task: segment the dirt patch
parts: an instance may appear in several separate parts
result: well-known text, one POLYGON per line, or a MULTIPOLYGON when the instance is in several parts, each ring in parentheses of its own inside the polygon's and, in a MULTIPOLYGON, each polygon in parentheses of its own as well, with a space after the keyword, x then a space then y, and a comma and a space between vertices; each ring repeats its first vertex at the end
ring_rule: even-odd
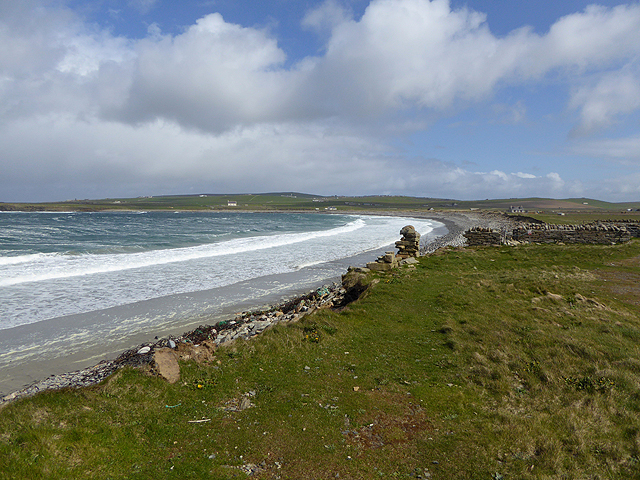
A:
POLYGON ((614 294, 617 299, 633 305, 640 306, 640 273, 625 272, 619 271, 597 271, 598 278, 606 281, 605 289, 614 294))
POLYGON ((617 266, 625 266, 636 267, 640 267, 640 256, 636 256, 638 257, 634 257, 617 262, 612 263, 612 265, 617 266))
MULTIPOLYGON (((640 271, 616 270, 609 271, 601 270, 596 270, 595 273, 598 278, 606 282, 605 288, 619 299, 633 305, 640 306, 640 271)), ((635 257, 612 263, 611 266, 624 267, 640 268, 640 256, 635 257)))
POLYGON ((49 415, 49 411, 45 409, 41 408, 39 408, 32 413, 32 417, 31 418, 34 424, 37 425, 48 419, 49 415))
POLYGON ((422 408, 411 404, 406 407, 405 412, 396 415, 380 414, 371 422, 357 428, 350 427, 348 420, 345 420, 345 429, 342 433, 347 442, 365 449, 373 449, 380 448, 386 445, 396 445, 410 442, 416 438, 434 431, 434 427, 422 408))

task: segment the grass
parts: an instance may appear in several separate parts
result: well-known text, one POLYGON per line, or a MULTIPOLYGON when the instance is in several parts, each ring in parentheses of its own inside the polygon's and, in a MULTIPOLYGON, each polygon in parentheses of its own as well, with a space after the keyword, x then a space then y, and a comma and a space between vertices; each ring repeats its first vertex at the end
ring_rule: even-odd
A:
POLYGON ((341 312, 322 310, 296 324, 272 328, 256 339, 219 349, 210 365, 182 364, 182 381, 172 385, 133 369, 119 371, 100 385, 84 389, 49 392, 7 405, 0 412, 0 479, 125 478, 244 478, 252 465, 259 467, 252 478, 310 479, 357 478, 517 479, 640 479, 640 283, 640 241, 618 246, 560 246, 550 245, 448 250, 421 259, 419 267, 375 275, 375 284, 362 298, 341 312), (245 398, 251 402, 251 408, 237 409, 245 398))

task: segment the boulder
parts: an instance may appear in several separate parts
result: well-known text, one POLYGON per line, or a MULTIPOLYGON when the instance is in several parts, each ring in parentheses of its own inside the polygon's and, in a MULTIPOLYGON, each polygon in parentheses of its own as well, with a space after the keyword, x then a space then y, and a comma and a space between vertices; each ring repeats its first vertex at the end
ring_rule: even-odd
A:
POLYGON ((368 268, 372 271, 389 271, 393 269, 394 268, 394 264, 390 263, 380 262, 371 262, 367 264, 367 268, 368 268))
POLYGON ((162 348, 155 351, 153 360, 155 365, 155 368, 158 374, 170 383, 176 383, 180 378, 180 369, 175 352, 170 348, 162 348))

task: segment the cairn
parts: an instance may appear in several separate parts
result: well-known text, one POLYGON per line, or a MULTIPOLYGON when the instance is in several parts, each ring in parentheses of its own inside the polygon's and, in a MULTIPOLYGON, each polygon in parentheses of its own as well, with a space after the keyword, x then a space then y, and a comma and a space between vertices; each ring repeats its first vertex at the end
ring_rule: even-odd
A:
POLYGON ((404 259, 411 257, 416 257, 419 255, 420 243, 420 235, 412 225, 407 225, 401 229, 402 240, 395 242, 395 246, 398 250, 397 257, 404 259))

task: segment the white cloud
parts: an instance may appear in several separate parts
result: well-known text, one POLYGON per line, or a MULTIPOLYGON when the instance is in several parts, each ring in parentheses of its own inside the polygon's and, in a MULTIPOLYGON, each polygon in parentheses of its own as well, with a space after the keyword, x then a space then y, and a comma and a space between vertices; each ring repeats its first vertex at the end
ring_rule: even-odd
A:
POLYGON ((570 153, 608 160, 613 160, 623 164, 635 164, 640 165, 640 135, 630 136, 631 137, 612 139, 584 140, 572 146, 569 150, 570 153))
POLYGON ((288 98, 293 85, 288 80, 291 76, 280 67, 286 56, 278 47, 276 41, 268 36, 266 32, 225 22, 220 14, 210 14, 200 19, 182 34, 175 36, 161 35, 156 31, 151 38, 140 41, 136 47, 137 57, 133 69, 122 69, 120 82, 131 85, 128 95, 129 100, 120 113, 121 119, 135 122, 152 120, 160 117, 175 120, 186 126, 192 126, 211 131, 221 131, 244 123, 250 124, 281 117, 281 106, 289 104, 288 98))
MULTIPOLYGON (((409 159, 391 146, 395 135, 426 129, 440 117, 472 104, 491 105, 497 124, 521 124, 529 112, 519 99, 492 103, 493 94, 504 86, 530 85, 547 76, 573 90, 569 107, 579 110, 580 124, 575 128, 585 134, 612 124, 618 117, 640 109, 636 62, 640 52, 640 4, 612 8, 594 7, 558 20, 544 36, 524 27, 500 39, 490 32, 485 15, 465 8, 452 11, 447 0, 373 0, 357 22, 337 1, 328 0, 306 15, 303 25, 329 33, 324 53, 289 63, 271 32, 228 23, 218 14, 207 15, 177 35, 163 34, 157 25, 151 25, 144 40, 128 40, 86 24, 69 9, 45 7, 32 0, 21 2, 0 0, 0 44, 13 46, 0 51, 0 142, 3 146, 1 187, 7 192, 19 184, 47 184, 60 193, 76 186, 104 184, 132 195, 142 185, 168 186, 176 193, 191 188, 233 191, 298 190, 322 193, 397 193, 465 198, 511 196, 579 194, 581 183, 552 174, 507 173, 490 164, 474 167, 488 172, 472 172, 453 164, 431 159, 409 159)), ((625 140, 584 143, 574 146, 584 154, 636 162, 640 159, 640 139, 633 137, 625 140)), ((151 9, 155 2, 142 0, 137 6, 151 9)))
POLYGON ((317 7, 307 12, 302 21, 302 26, 320 32, 331 32, 333 28, 352 19, 352 13, 342 6, 335 0, 326 0, 317 7))
POLYGON ((497 38, 489 31, 484 15, 464 8, 452 12, 448 0, 373 0, 359 21, 346 21, 333 29, 333 34, 328 43, 326 55, 316 61, 309 92, 326 99, 325 103, 343 114, 359 114, 364 116, 412 106, 445 111, 459 102, 472 102, 490 97, 499 85, 535 80, 557 70, 569 78, 582 72, 618 66, 626 63, 640 53, 640 5, 617 7, 613 9, 590 7, 583 12, 564 17, 553 25, 547 35, 539 36, 527 28, 518 29, 504 38, 497 38))
POLYGON ((582 12, 565 16, 553 24, 548 34, 542 40, 540 53, 545 55, 547 61, 541 61, 540 65, 543 69, 552 66, 560 66, 566 68, 588 69, 599 66, 614 65, 618 61, 637 55, 640 42, 640 5, 636 4, 620 5, 611 9, 596 5, 590 5, 582 12))
POLYGON ((493 181, 494 177, 505 182, 509 180, 509 179, 508 175, 504 172, 496 170, 493 171, 489 173, 491 174, 485 176, 486 179, 490 179, 490 181, 493 181))
POLYGON ((617 116, 630 113, 640 108, 640 75, 629 67, 619 71, 603 74, 594 85, 584 86, 574 92, 569 106, 575 109, 580 109, 580 122, 573 130, 573 136, 584 136, 610 126, 614 123, 617 116))
POLYGON ((492 105, 491 108, 495 117, 492 121, 499 124, 512 125, 517 124, 526 120, 526 107, 520 99, 513 105, 498 103, 492 105))
POLYGON ((174 122, 159 120, 135 127, 117 122, 79 121, 70 115, 49 115, 33 119, 25 119, 0 129, 0 143, 8 146, 4 152, 3 174, 0 180, 0 192, 12 192, 16 185, 48 185, 46 195, 55 199, 96 197, 96 188, 108 189, 110 196, 135 196, 143 194, 205 192, 237 192, 291 190, 327 194, 363 194, 388 193, 465 199, 536 194, 554 196, 559 195, 557 173, 542 177, 526 178, 498 171, 487 173, 471 172, 453 164, 431 159, 409 161, 399 156, 382 141, 373 137, 365 137, 342 124, 263 124, 231 130, 218 135, 207 135, 184 129, 174 122))
POLYGON ((609 198, 613 201, 629 201, 629 199, 637 199, 640 195, 640 173, 634 173, 623 177, 603 179, 597 186, 602 193, 604 198, 609 198))
MULTIPOLYGON (((109 119, 135 123, 165 118, 212 133, 268 121, 324 120, 338 115, 364 123, 398 112, 414 109, 448 115, 451 108, 490 98, 500 86, 532 81, 559 69, 570 79, 584 71, 601 78, 593 88, 579 88, 573 96, 572 107, 581 109, 582 129, 609 122, 617 114, 637 110, 636 76, 624 69, 640 52, 640 4, 609 9, 596 7, 559 19, 543 37, 524 27, 500 39, 491 34, 483 14, 464 8, 452 11, 447 0, 373 0, 357 22, 334 0, 328 0, 306 15, 304 25, 331 28, 324 55, 301 60, 291 68, 285 67, 286 56, 269 32, 225 22, 219 14, 206 15, 179 35, 163 35, 155 24, 151 25, 148 38, 133 42, 85 26, 68 10, 43 10, 33 16, 28 8, 11 7, 14 15, 4 21, 5 43, 18 45, 0 53, 2 71, 21 85, 10 97, 28 97, 27 103, 38 101, 38 95, 65 98, 64 89, 77 96, 88 95, 83 106, 71 103, 81 116, 101 111, 109 119), (78 81, 92 81, 88 91, 78 90, 78 81), (31 82, 24 82, 23 70, 27 69, 31 82), (21 26, 24 21, 32 23, 28 29, 21 26)), ((527 110, 520 100, 511 105, 496 104, 503 123, 521 122, 527 110)))

